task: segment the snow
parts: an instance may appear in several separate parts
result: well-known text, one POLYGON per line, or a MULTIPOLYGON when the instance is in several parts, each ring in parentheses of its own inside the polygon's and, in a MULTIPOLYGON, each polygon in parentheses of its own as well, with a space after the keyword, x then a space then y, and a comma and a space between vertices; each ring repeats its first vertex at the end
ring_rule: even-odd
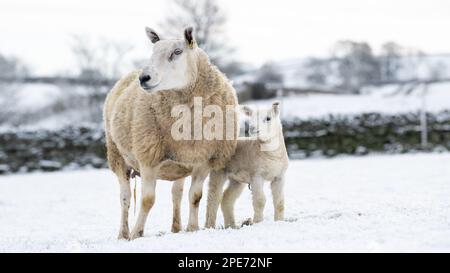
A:
POLYGON ((25 84, 15 93, 17 102, 18 102, 17 109, 31 111, 29 110, 34 110, 41 109, 48 106, 57 99, 58 96, 62 93, 60 89, 56 85, 52 84, 46 84, 39 83, 35 84, 25 84))
MULTIPOLYGON (((0 86, 0 108, 5 108, 12 116, 11 120, 6 120, 0 124, 0 132, 11 131, 21 131, 25 130, 29 131, 42 129, 53 130, 57 130, 74 124, 81 125, 92 125, 92 110, 97 109, 100 116, 103 101, 90 109, 90 104, 95 102, 90 101, 89 95, 93 92, 92 88, 80 85, 73 85, 62 83, 48 84, 50 83, 26 83, 22 84, 4 84, 0 86)), ((103 87, 99 87, 97 92, 106 92, 107 88, 103 87)))
MULTIPOLYGON (((0 124, 0 131, 27 130, 37 130, 41 129, 56 130, 75 124, 82 125, 92 125, 94 115, 90 112, 97 110, 97 115, 101 114, 101 103, 90 110, 87 96, 91 90, 81 86, 70 86, 51 84, 25 84, 21 85, 4 87, 12 96, 7 103, 2 103, 7 106, 13 105, 14 120, 19 121, 21 115, 36 115, 35 119, 31 118, 22 120, 19 125, 14 125, 9 121, 0 124), (63 110, 53 111, 52 108, 58 109, 63 106, 63 110), (74 101, 79 102, 74 105, 74 101)), ((323 94, 293 95, 278 99, 283 102, 282 113, 282 119, 288 119, 299 118, 303 119, 314 118, 322 118, 331 114, 336 115, 357 115, 362 113, 375 112, 385 114, 404 114, 419 111, 422 101, 422 88, 417 88, 408 95, 398 91, 399 85, 388 85, 381 87, 364 88, 362 95, 353 95, 349 94, 343 95, 323 94)), ((450 109, 450 83, 436 83, 430 85, 426 97, 427 112, 435 113, 450 109)), ((242 103, 248 105, 253 104, 258 106, 270 104, 273 100, 264 100, 260 101, 250 101, 242 103)), ((8 93, 0 95, 0 105, 8 93)))
MULTIPOLYGON (((282 103, 282 118, 287 119, 298 118, 302 119, 315 118, 320 118, 330 114, 337 115, 353 115, 373 112, 387 114, 403 114, 420 111, 422 100, 422 88, 417 89, 409 95, 399 94, 395 94, 398 86, 393 85, 380 88, 366 89, 363 95, 336 95, 328 94, 298 95, 278 98, 282 103)), ((427 112, 436 113, 441 111, 450 110, 450 83, 430 84, 426 97, 427 112)), ((250 105, 263 106, 271 104, 274 100, 251 101, 243 103, 250 105)))
MULTIPOLYGON (((274 223, 269 191, 266 187, 267 202, 264 222, 236 230, 212 229, 190 233, 184 232, 177 234, 170 233, 171 209, 170 182, 158 182, 156 203, 150 214, 145 231, 145 237, 131 242, 116 240, 119 222, 118 184, 110 170, 87 170, 13 175, 0 177, 0 252, 157 252, 238 252, 359 251, 450 251, 450 169, 448 165, 450 154, 435 154, 379 155, 367 157, 347 157, 292 161, 287 173, 286 196, 286 216, 288 221, 274 223)), ((236 205, 236 218, 241 221, 251 216, 251 194, 246 189, 236 205)), ((183 225, 187 223, 188 209, 186 184, 182 211, 183 225)), ((202 198, 200 209, 200 224, 204 222, 206 198, 202 198)), ((134 223, 135 217, 131 208, 130 223, 134 223)), ((222 217, 219 213, 219 224, 222 224, 222 217)))

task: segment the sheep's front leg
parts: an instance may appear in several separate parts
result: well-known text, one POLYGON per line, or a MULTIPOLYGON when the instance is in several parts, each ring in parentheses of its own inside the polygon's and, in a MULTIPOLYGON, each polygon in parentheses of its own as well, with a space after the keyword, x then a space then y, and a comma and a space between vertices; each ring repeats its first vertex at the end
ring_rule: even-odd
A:
POLYGON ((202 197, 202 190, 204 181, 208 175, 210 169, 206 168, 197 168, 193 170, 191 184, 189 192, 190 211, 189 216, 187 231, 195 231, 199 229, 198 220, 198 216, 199 204, 202 197))
POLYGON ((141 237, 143 237, 144 233, 144 229, 146 220, 150 210, 153 206, 155 201, 155 191, 157 175, 158 170, 155 168, 141 168, 142 185, 141 190, 141 204, 138 216, 138 218, 131 234, 131 239, 135 239, 141 237))
POLYGON ((180 210, 184 184, 184 178, 175 181, 172 186, 172 193, 173 209, 173 213, 172 232, 176 233, 180 231, 181 231, 182 227, 181 220, 181 214, 180 210))
POLYGON ((271 184, 271 189, 273 198, 274 214, 274 220, 276 221, 280 221, 284 220, 284 177, 282 176, 274 179, 271 184))
POLYGON ((222 199, 223 190, 223 186, 226 181, 226 176, 225 171, 222 170, 218 171, 212 171, 210 174, 207 203, 207 208, 205 228, 214 228, 216 224, 216 220, 218 207, 222 199))
POLYGON ((235 202, 242 192, 245 187, 245 184, 237 182, 233 180, 230 180, 230 182, 228 186, 223 195, 222 203, 221 204, 221 208, 224 218, 225 229, 226 228, 230 228, 228 227, 236 228, 234 213, 234 206, 235 202))
POLYGON ((266 201, 263 189, 264 184, 264 180, 260 177, 255 177, 251 182, 252 197, 254 212, 253 222, 256 223, 261 222, 263 219, 263 215, 265 203, 266 201))
POLYGON ((123 239, 128 240, 130 237, 128 221, 128 216, 130 204, 131 195, 130 184, 128 179, 126 173, 123 173, 123 174, 119 176, 120 193, 121 213, 121 223, 119 232, 118 239, 123 239))

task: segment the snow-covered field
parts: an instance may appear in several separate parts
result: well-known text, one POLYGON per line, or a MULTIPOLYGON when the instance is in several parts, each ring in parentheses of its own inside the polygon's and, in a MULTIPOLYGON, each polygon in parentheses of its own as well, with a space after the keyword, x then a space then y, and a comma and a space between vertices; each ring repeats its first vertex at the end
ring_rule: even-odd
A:
MULTIPOLYGON (((287 119, 298 118, 302 119, 315 118, 320 118, 330 114, 337 115, 353 115, 373 112, 387 114, 404 114, 414 112, 418 112, 422 106, 422 88, 418 88, 408 95, 402 93, 396 95, 397 85, 391 85, 378 88, 367 89, 364 94, 358 95, 338 95, 326 94, 300 95, 282 98, 282 115, 283 119, 287 119)), ((427 112, 436 113, 446 110, 450 110, 450 83, 438 83, 430 85, 426 97, 426 108, 427 112)), ((272 100, 257 101, 245 102, 245 104, 265 105, 270 104, 272 100)))
MULTIPOLYGON (((266 206, 265 222, 235 230, 218 229, 176 234, 170 233, 171 210, 170 182, 161 181, 157 187, 157 201, 151 212, 145 232, 145 237, 131 242, 116 240, 119 223, 118 185, 110 170, 90 170, 12 175, 0 177, 0 252, 18 251, 22 252, 55 251, 76 252, 83 251, 210 252, 258 251, 262 252, 335 251, 450 251, 450 154, 411 154, 406 155, 378 155, 367 157, 348 157, 292 161, 287 174, 286 197, 286 215, 288 222, 274 222, 270 196, 266 206)), ((237 219, 243 220, 252 214, 250 191, 246 190, 236 205, 237 219)), ((183 222, 187 222, 187 184, 183 201, 183 222)), ((200 222, 204 223, 205 197, 201 200, 200 222)), ((131 224, 135 221, 131 209, 131 224)))

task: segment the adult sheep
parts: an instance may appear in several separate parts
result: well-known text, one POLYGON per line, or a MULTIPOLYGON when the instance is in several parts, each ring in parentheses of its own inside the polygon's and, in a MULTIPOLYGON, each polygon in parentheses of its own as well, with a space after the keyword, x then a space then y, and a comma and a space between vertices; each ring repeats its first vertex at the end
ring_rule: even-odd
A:
MULTIPOLYGON (((203 182, 211 170, 222 169, 233 153, 236 146, 237 119, 236 112, 232 113, 234 130, 232 138, 215 139, 209 140, 202 138, 176 140, 171 134, 172 126, 178 119, 172 115, 172 108, 183 104, 193 111, 195 99, 201 98, 204 105, 217 105, 224 114, 230 106, 237 106, 237 99, 235 91, 225 76, 211 63, 206 53, 196 45, 193 35, 193 28, 185 28, 183 39, 161 39, 153 29, 146 28, 147 35, 154 45, 152 55, 148 66, 142 70, 132 72, 117 82, 106 98, 104 109, 104 121, 109 168, 117 175, 120 186, 121 214, 121 224, 118 239, 134 239, 143 236, 147 216, 155 201, 155 188, 157 179, 176 181, 172 188, 174 208, 172 231, 177 232, 181 227, 179 209, 184 177, 191 175, 192 180, 189 192, 190 211, 187 230, 192 231, 198 230, 198 208, 202 193, 203 182), (128 225, 128 215, 131 193, 129 180, 130 170, 139 172, 142 179, 140 210, 135 226, 130 235, 128 225)), ((206 117, 200 117, 200 127, 209 121, 206 117)), ((194 131, 200 128, 192 121, 194 131)))

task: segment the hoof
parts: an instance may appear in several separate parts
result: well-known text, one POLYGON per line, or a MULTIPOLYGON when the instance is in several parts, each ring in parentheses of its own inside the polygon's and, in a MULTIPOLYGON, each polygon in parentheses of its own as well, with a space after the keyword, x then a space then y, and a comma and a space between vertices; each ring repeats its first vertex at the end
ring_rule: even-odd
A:
POLYGON ((131 233, 131 237, 130 239, 132 240, 143 237, 143 230, 139 230, 141 231, 134 231, 131 233))
POLYGON ((252 223, 254 224, 262 222, 264 220, 263 217, 254 217, 252 223))
POLYGON ((171 232, 176 233, 180 232, 181 230, 181 226, 179 225, 172 225, 171 232))
POLYGON ((121 233, 123 232, 119 233, 118 237, 116 238, 119 240, 128 240, 126 241, 130 240, 130 236, 128 232, 126 233, 121 233))
POLYGON ((224 226, 225 229, 229 229, 230 228, 235 229, 239 229, 240 227, 241 226, 237 226, 234 221, 231 223, 226 222, 224 226))
POLYGON ((188 232, 192 232, 200 230, 199 229, 199 227, 197 226, 188 226, 186 230, 188 232))
POLYGON ((120 240, 129 240, 130 238, 130 234, 128 228, 124 228, 126 229, 120 229, 117 239, 120 240))
POLYGON ((254 225, 253 224, 253 220, 250 218, 246 219, 246 220, 242 222, 241 227, 246 226, 254 225))

